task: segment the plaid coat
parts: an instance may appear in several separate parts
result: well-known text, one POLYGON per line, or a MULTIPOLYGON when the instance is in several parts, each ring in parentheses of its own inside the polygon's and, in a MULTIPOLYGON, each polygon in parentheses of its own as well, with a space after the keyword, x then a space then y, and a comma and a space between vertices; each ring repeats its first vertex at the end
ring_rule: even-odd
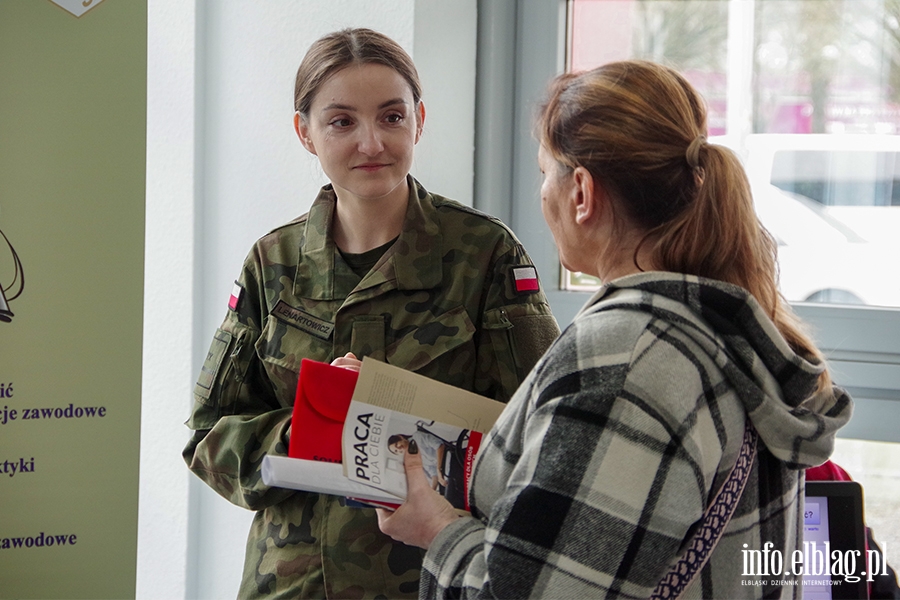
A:
POLYGON ((759 434, 759 450, 738 508, 713 554, 684 597, 725 598, 800 597, 797 577, 757 577, 744 573, 744 550, 760 550, 770 541, 788 563, 792 552, 802 545, 802 468, 824 462, 832 452, 834 433, 850 418, 851 399, 838 388, 816 393, 817 376, 825 366, 807 361, 793 352, 747 291, 724 283, 669 273, 645 273, 621 278, 600 289, 540 361, 512 399, 489 436, 474 470, 471 518, 460 519, 438 535, 426 556, 419 597, 578 598, 647 598, 683 549, 708 503, 728 475, 739 451, 747 417, 759 434))

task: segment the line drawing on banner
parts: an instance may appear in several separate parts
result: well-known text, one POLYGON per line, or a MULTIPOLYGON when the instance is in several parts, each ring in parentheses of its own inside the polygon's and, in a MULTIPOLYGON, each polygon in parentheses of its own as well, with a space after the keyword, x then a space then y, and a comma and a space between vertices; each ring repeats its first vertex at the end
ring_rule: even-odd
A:
POLYGON ((24 289, 24 272, 20 258, 5 233, 0 229, 0 235, 4 238, 13 258, 14 266, 14 273, 13 280, 6 286, 0 281, 0 322, 10 322, 14 314, 9 307, 9 301, 13 300, 19 297, 24 289), (18 284, 18 290, 8 296, 6 293, 18 284))

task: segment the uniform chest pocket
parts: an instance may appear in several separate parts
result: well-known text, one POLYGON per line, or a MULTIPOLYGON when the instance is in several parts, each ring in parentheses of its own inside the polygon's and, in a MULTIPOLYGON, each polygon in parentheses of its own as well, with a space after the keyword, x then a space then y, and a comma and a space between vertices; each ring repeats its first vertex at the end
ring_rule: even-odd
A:
POLYGON ((410 371, 418 370, 453 350, 461 350, 461 346, 468 345, 472 357, 459 359, 465 363, 474 362, 475 358, 474 346, 472 342, 475 332, 475 328, 464 307, 461 306, 434 317, 429 314, 427 320, 423 319, 421 323, 416 323, 411 331, 390 345, 385 350, 385 359, 388 363, 410 371))
POLYGON ((300 367, 301 359, 306 358, 319 361, 329 361, 332 350, 332 342, 302 331, 277 318, 269 317, 255 348, 271 383, 280 399, 289 405, 293 403, 300 367))

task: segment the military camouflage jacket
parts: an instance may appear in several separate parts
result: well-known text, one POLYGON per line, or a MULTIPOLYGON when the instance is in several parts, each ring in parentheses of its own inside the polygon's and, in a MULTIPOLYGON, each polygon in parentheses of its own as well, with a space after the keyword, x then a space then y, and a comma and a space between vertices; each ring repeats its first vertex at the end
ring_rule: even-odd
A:
POLYGON ((418 549, 396 543, 379 531, 374 510, 346 507, 343 499, 265 486, 260 477, 260 463, 266 454, 287 455, 292 409, 302 357, 328 362, 348 352, 377 359, 486 396, 506 401, 559 331, 542 291, 528 284, 533 267, 522 245, 500 221, 429 192, 410 177, 410 198, 403 230, 395 243, 360 281, 343 259, 330 234, 336 198, 330 185, 323 189, 307 214, 259 239, 246 260, 223 323, 216 333, 195 389, 195 403, 187 425, 195 432, 183 454, 192 471, 233 504, 257 511, 249 536, 240 597, 331 597, 335 598, 414 597, 417 593, 422 554, 418 549))

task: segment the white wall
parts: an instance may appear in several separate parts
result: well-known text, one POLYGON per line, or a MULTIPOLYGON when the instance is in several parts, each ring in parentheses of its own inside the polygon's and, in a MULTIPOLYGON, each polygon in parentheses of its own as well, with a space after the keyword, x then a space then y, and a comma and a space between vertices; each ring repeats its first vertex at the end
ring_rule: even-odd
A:
POLYGON ((414 37, 412 53, 423 84, 423 100, 427 111, 424 134, 417 147, 413 173, 426 188, 469 205, 473 205, 474 169, 475 76, 477 27, 476 0, 417 0, 415 4, 414 37))
POLYGON ((235 597, 251 513, 232 506, 190 475, 179 456, 189 434, 183 423, 190 408, 193 383, 211 336, 224 315, 231 285, 252 242, 272 228, 306 211, 325 179, 314 159, 303 150, 291 128, 293 76, 308 45, 324 33, 348 26, 367 26, 392 36, 413 55, 423 81, 427 115, 425 135, 417 150, 414 173, 428 188, 471 204, 472 190, 476 14, 476 0, 280 0, 275 2, 148 0, 148 120, 146 288, 137 597, 142 598, 220 598, 235 597))
POLYGON ((195 340, 195 221, 197 166, 195 135, 195 12, 193 3, 180 0, 150 0, 148 15, 148 46, 147 165, 144 320, 138 544, 137 596, 145 598, 184 598, 188 574, 189 480, 177 446, 185 441, 185 428, 180 423, 185 419, 197 351, 195 340))

